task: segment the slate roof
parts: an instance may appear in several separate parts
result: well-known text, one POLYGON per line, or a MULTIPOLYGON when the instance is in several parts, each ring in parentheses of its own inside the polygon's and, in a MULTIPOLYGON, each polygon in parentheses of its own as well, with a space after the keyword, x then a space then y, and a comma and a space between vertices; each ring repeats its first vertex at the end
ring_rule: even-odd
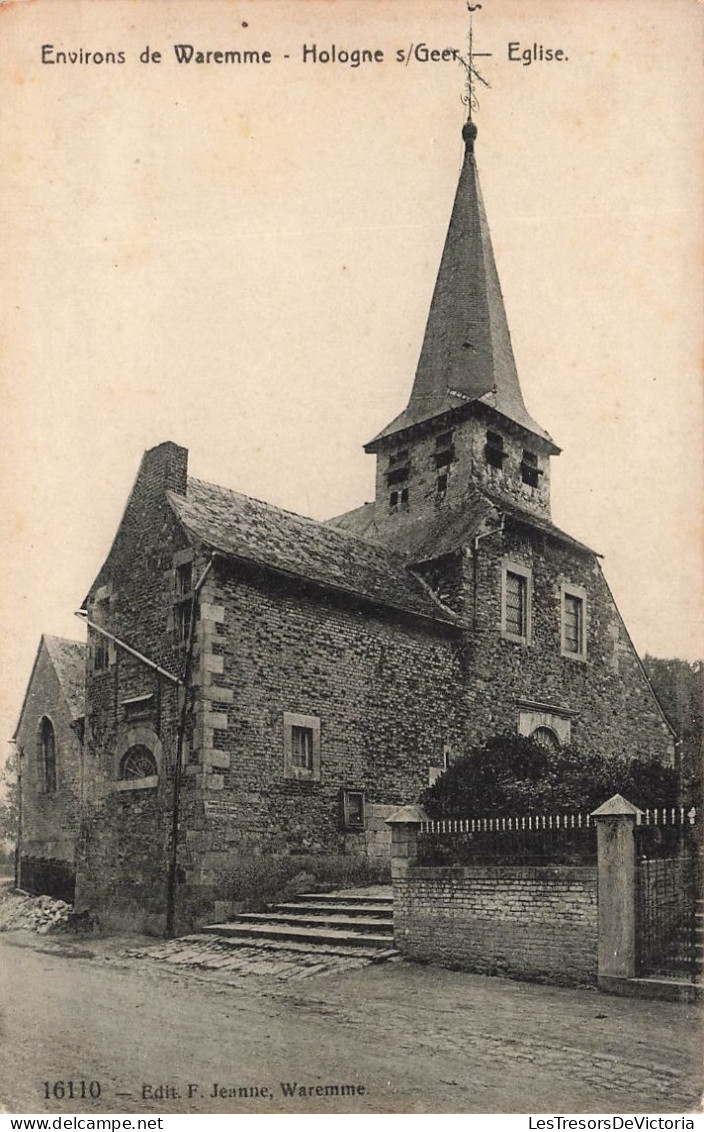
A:
POLYGON ((480 399, 516 423, 555 447, 551 437, 529 414, 521 392, 474 154, 475 125, 467 122, 463 130, 465 153, 446 239, 438 272, 412 391, 407 408, 364 447, 374 452, 384 438, 480 399))
POLYGON ((187 532, 212 549, 230 557, 310 581, 319 585, 438 621, 455 622, 457 617, 433 597, 423 582, 412 574, 401 557, 390 550, 333 526, 304 517, 222 487, 189 477, 186 497, 169 491, 168 501, 187 532))
POLYGON ((45 649, 55 671, 61 688, 64 694, 71 718, 74 722, 83 718, 85 713, 85 673, 86 647, 83 642, 42 634, 25 693, 13 739, 18 737, 27 704, 36 691, 33 687, 34 676, 43 647, 45 649))
POLYGON ((82 718, 85 712, 85 677, 86 645, 82 642, 43 634, 43 640, 70 709, 71 715, 74 720, 82 718))
POLYGON ((590 554, 597 553, 557 527, 549 520, 524 510, 469 484, 458 503, 441 506, 435 513, 412 519, 400 519, 394 524, 377 524, 375 517, 375 505, 371 503, 329 520, 330 525, 382 545, 403 556, 409 564, 418 564, 455 552, 469 545, 481 531, 486 521, 503 514, 513 521, 537 530, 563 543, 590 554))

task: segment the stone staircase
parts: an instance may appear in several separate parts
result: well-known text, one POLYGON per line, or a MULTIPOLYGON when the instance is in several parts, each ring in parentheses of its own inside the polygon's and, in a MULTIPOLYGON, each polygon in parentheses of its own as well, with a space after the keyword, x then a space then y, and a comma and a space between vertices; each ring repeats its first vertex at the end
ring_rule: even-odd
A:
POLYGON ((393 945, 393 907, 391 890, 385 891, 379 886, 372 890, 344 890, 339 892, 303 894, 283 903, 272 905, 266 912, 242 913, 230 921, 208 925, 201 929, 201 935, 214 936, 234 947, 276 949, 284 946, 287 950, 313 952, 319 954, 351 956, 380 960, 397 955, 393 945))

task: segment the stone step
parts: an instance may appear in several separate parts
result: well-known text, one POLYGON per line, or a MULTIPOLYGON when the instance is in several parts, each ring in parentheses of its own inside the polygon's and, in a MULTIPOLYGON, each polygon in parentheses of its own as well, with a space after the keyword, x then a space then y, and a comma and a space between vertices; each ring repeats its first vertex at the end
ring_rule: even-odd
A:
POLYGON ((401 958, 400 954, 395 948, 387 946, 382 948, 377 946, 363 947, 357 942, 352 946, 342 943, 317 943, 313 949, 309 943, 299 942, 295 940, 274 938, 254 940, 250 937, 236 937, 206 933, 204 928, 199 935, 185 938, 200 948, 216 947, 222 951, 243 952, 250 954, 257 952, 287 955, 315 955, 367 959, 373 962, 381 962, 395 958, 401 958))
POLYGON ((317 909, 311 913, 299 914, 291 912, 282 912, 278 909, 264 913, 240 913, 234 922, 238 924, 251 923, 278 925, 288 925, 295 927, 332 928, 360 932, 368 931, 393 936, 393 919, 386 920, 378 918, 364 918, 360 916, 347 916, 323 909, 317 909))
POLYGON ((355 895, 344 892, 322 893, 302 893, 293 898, 288 902, 295 903, 330 903, 343 902, 349 905, 364 905, 393 908, 393 897, 390 889, 388 895, 355 895))
POLYGON ((293 926, 285 924, 242 922, 238 919, 232 922, 209 925, 201 929, 201 934, 216 935, 233 939, 264 940, 274 940, 307 943, 313 946, 320 944, 336 944, 348 947, 354 947, 388 949, 392 937, 386 934, 367 932, 360 932, 301 926, 293 926))
POLYGON ((382 907, 368 904, 351 904, 344 902, 288 902, 271 905, 268 911, 278 914, 290 913, 303 915, 308 914, 330 914, 364 918, 367 917, 376 919, 380 922, 393 919, 393 909, 391 905, 382 907))

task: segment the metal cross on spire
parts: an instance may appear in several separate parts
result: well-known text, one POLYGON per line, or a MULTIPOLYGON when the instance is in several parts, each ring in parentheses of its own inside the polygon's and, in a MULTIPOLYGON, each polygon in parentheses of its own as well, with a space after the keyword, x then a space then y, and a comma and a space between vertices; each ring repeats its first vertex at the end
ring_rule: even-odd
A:
POLYGON ((472 115, 479 107, 476 91, 477 81, 490 90, 490 84, 480 73, 476 68, 474 62, 476 58, 485 57, 490 57, 492 53, 483 53, 475 52, 473 48, 473 13, 482 7, 481 3, 471 4, 467 2, 467 9, 470 14, 468 36, 468 53, 466 58, 459 58, 466 71, 465 86, 465 92, 461 99, 467 107, 467 115, 468 121, 472 122, 472 115))

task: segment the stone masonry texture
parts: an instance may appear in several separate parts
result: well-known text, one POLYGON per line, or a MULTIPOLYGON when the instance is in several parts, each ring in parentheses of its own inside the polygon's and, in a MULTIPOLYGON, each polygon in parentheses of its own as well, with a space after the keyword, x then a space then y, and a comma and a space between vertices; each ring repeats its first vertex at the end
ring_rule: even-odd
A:
POLYGON ((406 876, 393 879, 395 942, 400 951, 411 959, 488 974, 497 974, 569 984, 596 982, 597 972, 597 888, 595 867, 430 867, 412 866, 406 876))

